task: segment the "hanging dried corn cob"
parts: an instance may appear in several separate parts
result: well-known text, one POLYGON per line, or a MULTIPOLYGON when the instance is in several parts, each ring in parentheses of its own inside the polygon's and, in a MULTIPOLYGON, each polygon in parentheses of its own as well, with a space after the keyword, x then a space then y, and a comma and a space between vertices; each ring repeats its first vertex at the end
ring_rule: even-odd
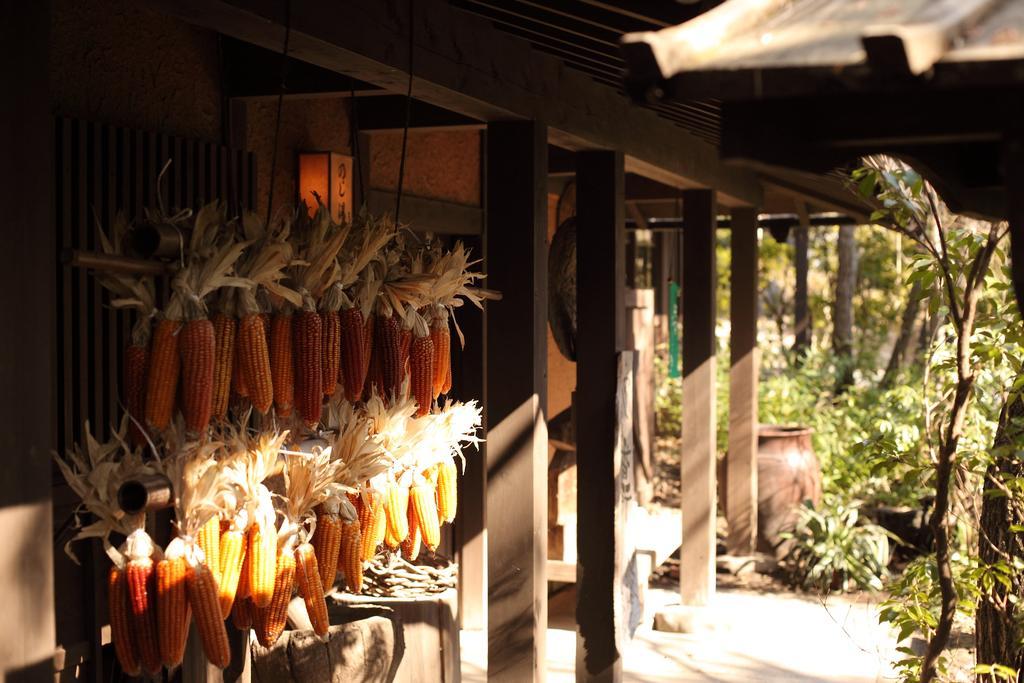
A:
POLYGON ((323 397, 322 372, 323 320, 315 310, 300 310, 293 315, 293 342, 295 369, 295 402, 300 416, 307 427, 314 428, 320 420, 323 397))
POLYGON ((294 398, 294 377, 292 315, 290 311, 281 310, 274 313, 271 319, 271 329, 269 339, 270 349, 271 372, 274 397, 274 406, 278 417, 289 417, 292 413, 294 398))
POLYGON ((322 379, 321 383, 324 396, 328 398, 334 395, 341 380, 341 325, 339 312, 342 300, 342 292, 339 284, 335 283, 328 291, 321 304, 322 343, 321 358, 322 379))
POLYGON ((437 398, 443 393, 448 393, 445 388, 446 378, 450 377, 451 356, 450 337, 447 309, 440 307, 440 313, 433 318, 430 330, 434 353, 433 399, 437 398))
POLYGON ((434 489, 428 482, 422 480, 410 487, 410 504, 413 508, 416 519, 416 526, 421 533, 423 542, 431 552, 440 544, 439 524, 434 489))
POLYGON ((157 565, 156 592, 158 623, 159 649, 163 665, 169 669, 179 666, 183 660, 191 618, 191 607, 187 594, 186 577, 188 568, 185 556, 185 542, 180 538, 176 538, 168 546, 164 557, 157 565))
POLYGON ((231 612, 231 617, 233 625, 238 629, 242 631, 247 631, 253 627, 253 615, 255 609, 250 599, 246 597, 242 598, 235 599, 231 612))
POLYGON ((216 579, 207 564, 199 559, 197 554, 190 559, 187 574, 187 583, 188 595, 205 656, 210 663, 219 668, 226 668, 231 660, 230 646, 223 618, 221 614, 217 592, 216 579))
POLYGON ((130 622, 127 585, 126 575, 123 567, 112 565, 108 575, 108 607, 111 630, 111 638, 114 645, 117 658, 123 672, 129 676, 135 677, 141 673, 141 667, 135 635, 130 622))
POLYGON ((454 521, 457 509, 457 483, 458 471, 453 458, 449 456, 443 459, 438 465, 438 477, 436 486, 437 496, 437 504, 439 521, 443 523, 450 523, 454 521))
POLYGON ((409 532, 408 519, 409 491, 408 486, 396 481, 392 481, 387 484, 384 500, 384 507, 387 527, 385 542, 392 549, 398 548, 407 537, 409 532))
POLYGON ((295 550, 296 580, 299 593, 303 598, 307 612, 314 631, 318 636, 324 636, 328 633, 329 623, 323 585, 314 548, 310 543, 300 543, 295 550))
POLYGON ((169 426, 172 417, 181 369, 181 363, 178 346, 181 322, 164 317, 158 321, 152 339, 146 382, 145 420, 146 426, 160 433, 169 426))
POLYGON ((409 533, 406 539, 402 544, 402 553, 406 560, 412 562, 416 560, 420 553, 422 538, 417 521, 417 517, 414 508, 410 505, 408 508, 408 515, 409 533))
POLYGON ((127 538, 125 544, 127 560, 125 571, 129 604, 129 622, 136 637, 140 662, 143 670, 150 675, 154 675, 160 670, 162 662, 157 629, 156 582, 155 572, 157 548, 144 529, 138 529, 127 538))
POLYGON ((345 585, 349 591, 357 594, 361 592, 363 577, 363 555, 361 525, 359 520, 345 521, 342 527, 341 546, 339 556, 339 566, 345 577, 345 585))
POLYGON ((217 579, 220 565, 220 519, 215 515, 209 518, 200 528, 196 536, 196 544, 203 550, 204 559, 217 579))
POLYGON ((337 504, 326 502, 316 509, 316 527, 312 539, 324 592, 329 592, 334 585, 342 539, 343 523, 340 515, 337 510, 337 504))
POLYGON ((238 590, 239 582, 245 562, 247 547, 246 531, 245 531, 247 516, 243 510, 231 521, 229 526, 220 536, 220 562, 218 576, 218 597, 222 618, 226 619, 231 612, 238 590))
POLYGON ((254 607, 253 626, 259 643, 264 647, 271 647, 276 643, 284 629, 286 621, 288 604, 294 588, 295 558, 291 548, 282 548, 276 553, 275 580, 271 600, 263 607, 254 607))
POLYGON ((212 319, 216 344, 215 348, 212 407, 212 416, 218 420, 226 419, 229 403, 233 370, 236 366, 235 353, 237 346, 237 318, 222 311, 214 315, 212 319))
POLYGON ((430 412, 433 397, 434 371, 435 355, 433 341, 428 327, 423 317, 410 309, 407 316, 413 320, 412 332, 413 336, 412 348, 410 356, 410 375, 411 393, 417 404, 417 418, 430 412))

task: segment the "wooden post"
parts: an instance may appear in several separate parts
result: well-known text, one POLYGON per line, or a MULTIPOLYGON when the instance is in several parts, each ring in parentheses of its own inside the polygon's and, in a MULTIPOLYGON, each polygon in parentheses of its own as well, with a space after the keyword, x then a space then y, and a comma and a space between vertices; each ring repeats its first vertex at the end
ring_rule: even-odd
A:
POLYGON ((759 350, 757 344, 758 298, 758 255, 757 210, 752 208, 735 209, 732 214, 731 243, 731 286, 730 309, 731 335, 730 358, 729 431, 726 477, 726 513, 729 529, 727 546, 730 554, 745 555, 753 552, 756 546, 758 485, 757 480, 759 350))
POLYGON ((705 606, 715 590, 716 512, 716 430, 715 399, 716 363, 715 359, 716 275, 716 201, 712 190, 688 190, 683 192, 683 220, 682 315, 682 357, 683 371, 682 394, 681 465, 682 498, 681 509, 683 533, 680 554, 680 588, 682 605, 705 606))
POLYGON ((616 403, 618 354, 624 347, 624 178, 623 155, 618 152, 594 151, 577 154, 577 213, 578 229, 577 258, 578 316, 576 412, 578 492, 577 565, 577 681, 619 681, 622 677, 622 661, 619 649, 622 625, 616 616, 615 602, 621 598, 621 574, 616 551, 623 545, 624 524, 617 510, 619 465, 616 461, 616 403))
POLYGON ((800 219, 800 225, 794 229, 794 254, 796 278, 794 308, 794 350, 799 356, 809 348, 811 340, 811 324, 808 300, 808 238, 809 218, 808 209, 805 203, 797 202, 797 209, 800 219))
POLYGON ((547 622, 546 544, 547 471, 546 398, 546 327, 547 323, 546 232, 547 141, 545 125, 530 121, 490 123, 487 132, 487 226, 484 241, 488 275, 487 286, 502 291, 504 299, 488 306, 487 323, 487 478, 488 562, 488 681, 543 681, 545 674, 545 642, 547 622))
POLYGON ((8 4, 0 30, 1 71, 13 102, 0 110, 0 138, 3 150, 0 199, 5 218, 1 230, 4 242, 0 280, 6 293, 0 306, 8 331, 0 342, 0 379, 8 389, 0 398, 4 424, 0 439, 4 475, 0 481, 0 529, 5 540, 0 556, 5 580, 0 593, 7 628, 0 644, 0 678, 11 681, 54 680, 55 632, 51 477, 53 472, 50 451, 55 445, 56 405, 55 395, 57 246, 53 215, 54 196, 53 129, 48 77, 50 12, 49 2, 8 4))

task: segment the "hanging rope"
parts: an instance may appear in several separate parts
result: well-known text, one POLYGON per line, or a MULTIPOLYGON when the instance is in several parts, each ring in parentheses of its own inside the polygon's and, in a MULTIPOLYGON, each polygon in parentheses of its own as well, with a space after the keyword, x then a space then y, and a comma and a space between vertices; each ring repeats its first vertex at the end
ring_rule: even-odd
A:
POLYGON ((270 176, 270 184, 268 194, 266 218, 266 222, 269 227, 271 219, 278 154, 279 139, 283 104, 283 97, 285 92, 288 62, 288 57, 291 27, 291 11, 292 5, 291 0, 286 0, 285 34, 282 55, 280 82, 277 103, 270 176))
POLYGON ((395 225, 399 224, 400 209, 403 190, 404 174, 406 158, 408 133, 410 125, 413 78, 414 23, 414 0, 409 0, 408 5, 409 37, 408 46, 408 84, 405 105, 405 119, 403 133, 397 190, 396 195, 395 218, 395 225))
POLYGON ((360 202, 365 205, 366 201, 367 189, 364 183, 362 168, 362 162, 359 144, 359 134, 358 111, 354 81, 350 76, 350 106, 351 116, 350 135, 351 141, 350 143, 353 153, 356 175, 360 192, 360 202))

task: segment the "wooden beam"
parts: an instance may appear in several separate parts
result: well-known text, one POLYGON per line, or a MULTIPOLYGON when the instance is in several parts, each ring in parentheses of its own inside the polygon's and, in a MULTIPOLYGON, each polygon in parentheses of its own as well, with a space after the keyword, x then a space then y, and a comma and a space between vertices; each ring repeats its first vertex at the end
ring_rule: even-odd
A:
POLYGON ((546 284, 547 184, 546 132, 543 124, 527 121, 489 123, 486 138, 486 186, 487 226, 484 239, 489 287, 503 291, 504 300, 487 308, 487 511, 488 529, 488 681, 543 681, 545 670, 545 636, 547 624, 546 544, 547 512, 547 438, 544 411, 546 404, 547 304, 546 284))
POLYGON ((681 451, 681 510, 683 525, 682 543, 680 551, 680 588, 682 605, 702 606, 707 604, 715 589, 716 509, 716 367, 715 352, 716 282, 716 207, 712 191, 695 191, 683 193, 683 215, 687 228, 682 234, 683 250, 682 279, 682 361, 683 365, 681 451))
POLYGON ((577 615, 577 681, 619 681, 622 677, 622 658, 619 648, 624 624, 617 618, 617 606, 621 601, 621 569, 617 552, 624 544, 624 522, 618 511, 619 461, 616 402, 619 352, 625 349, 624 308, 625 258, 624 160, 620 152, 594 151, 578 153, 577 186, 577 217, 580 239, 577 245, 577 287, 582 294, 578 299, 577 386, 574 397, 577 431, 577 561, 579 566, 577 615))
MULTIPOLYGON (((352 102, 358 109, 360 130, 366 132, 399 131, 404 129, 406 122, 406 97, 402 95, 392 95, 387 97, 358 98, 352 102)), ((414 99, 410 105, 408 126, 420 132, 435 130, 481 130, 485 127, 481 121, 414 99)))
MULTIPOLYGON (((53 215, 55 178, 53 144, 54 133, 49 84, 49 68, 51 11, 49 2, 7 4, 0 28, 0 68, 5 84, 17 94, 17 105, 0 109, 0 137, 4 151, 1 163, 0 204, 6 218, 1 229, 4 241, 0 279, 6 293, 0 307, 9 330, 31 330, 29 334, 5 334, 0 342, 0 378, 6 387, 18 387, 18 391, 4 391, 0 401, 4 424, 0 439, 4 475, 0 481, 0 531, 5 539, 0 557, 4 582, 0 592, 7 628, 0 644, 0 676, 8 680, 38 681, 54 679, 55 628, 52 499, 52 448, 56 447, 56 324, 57 242, 53 215)), ((98 645, 89 653, 94 662, 98 645)))
MULTIPOLYGON (((447 201, 410 195, 403 192, 401 204, 402 222, 407 223, 418 232, 431 232, 444 235, 480 235, 483 228, 483 210, 479 207, 465 205, 447 201)), ((373 215, 394 214, 396 203, 396 193, 384 190, 370 189, 368 193, 367 202, 369 210, 373 215)))
POLYGON ((730 357, 729 427, 726 475, 726 517, 729 529, 727 545, 730 554, 747 556, 756 549, 758 489, 757 471, 759 350, 757 343, 758 303, 758 231, 756 210, 743 208, 732 211, 733 224, 731 232, 730 357))
MULTIPOLYGON (((634 106, 612 87, 595 83, 591 77, 565 66, 559 59, 535 50, 526 42, 495 29, 486 18, 459 11, 441 0, 417 1, 411 21, 405 3, 390 4, 364 0, 342 4, 295 4, 292 10, 291 44, 293 57, 395 92, 405 92, 407 82, 409 30, 414 31, 414 97, 483 122, 514 118, 547 121, 550 142, 571 149, 621 149, 626 155, 626 167, 677 187, 716 187, 725 204, 759 203, 761 190, 753 174, 721 165, 716 148, 647 109, 634 106)), ((275 51, 283 44, 283 9, 260 0, 148 0, 173 15, 275 51)))

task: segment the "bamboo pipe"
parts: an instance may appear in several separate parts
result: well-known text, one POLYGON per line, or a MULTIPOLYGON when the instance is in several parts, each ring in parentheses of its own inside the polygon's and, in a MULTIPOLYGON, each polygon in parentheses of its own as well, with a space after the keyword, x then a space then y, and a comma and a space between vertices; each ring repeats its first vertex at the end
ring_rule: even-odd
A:
POLYGON ((73 249, 67 249, 62 252, 61 259, 62 263, 78 268, 85 268, 99 271, 119 273, 133 275, 149 275, 160 276, 170 273, 170 265, 163 262, 73 249))
POLYGON ((173 499, 171 481, 164 475, 151 475, 131 480, 124 481, 118 489, 117 497, 120 508, 126 513, 131 514, 162 509, 173 506, 173 499))

